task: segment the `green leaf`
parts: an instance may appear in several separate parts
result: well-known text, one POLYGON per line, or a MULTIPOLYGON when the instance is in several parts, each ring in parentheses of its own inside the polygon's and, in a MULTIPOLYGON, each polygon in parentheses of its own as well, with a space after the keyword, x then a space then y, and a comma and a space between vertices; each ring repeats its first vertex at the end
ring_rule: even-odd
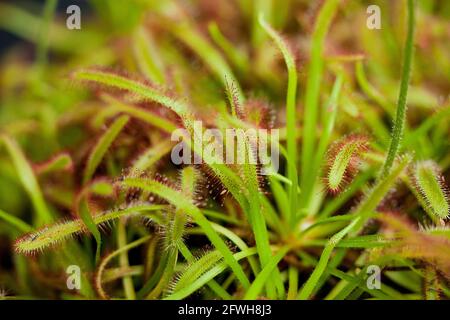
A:
POLYGON ((92 177, 99 164, 100 164, 107 151, 120 132, 127 123, 129 119, 129 116, 122 116, 117 119, 114 122, 106 132, 101 136, 99 140, 94 147, 90 154, 84 173, 83 180, 83 184, 86 184, 92 177))
MULTIPOLYGON (((193 283, 177 292, 164 298, 164 300, 180 300, 185 298, 194 292, 213 279, 222 272, 227 269, 228 265, 226 262, 222 262, 208 271, 199 278, 193 283)), ((233 259, 237 261, 252 255, 256 254, 256 248, 252 248, 239 252, 233 255, 233 259)))
MULTIPOLYGON (((288 86, 286 100, 287 153, 288 157, 293 166, 297 166, 297 152, 296 129, 296 121, 297 117, 296 112, 297 73, 294 56, 279 34, 265 21, 262 12, 259 17, 259 23, 274 41, 282 54, 288 71, 288 86)), ((288 166, 287 174, 288 178, 293 184, 289 186, 290 192, 290 209, 291 213, 290 218, 290 224, 294 224, 296 219, 297 209, 297 191, 298 181, 297 173, 288 166)))
POLYGON ((416 164, 413 170, 413 176, 414 186, 417 191, 417 195, 420 196, 427 207, 437 218, 442 219, 448 218, 450 211, 449 199, 442 175, 437 164, 432 161, 423 161, 416 164))
POLYGON ((402 75, 396 113, 396 117, 393 130, 387 157, 383 166, 380 177, 387 175, 391 169, 400 147, 400 143, 402 139, 406 120, 407 102, 409 84, 411 73, 413 56, 414 46, 415 17, 414 4, 414 0, 408 0, 408 22, 407 37, 404 51, 402 75))
POLYGON ((332 236, 325 247, 322 253, 318 263, 315 268, 313 272, 310 276, 307 281, 299 292, 298 299, 303 300, 308 299, 315 288, 326 268, 331 255, 335 247, 345 235, 351 231, 355 226, 360 219, 360 217, 357 217, 347 226, 339 232, 332 236))
POLYGON ((29 225, 20 219, 0 209, 0 219, 2 219, 13 226, 17 229, 22 232, 28 232, 32 231, 33 228, 29 225))
MULTIPOLYGON (((68 221, 61 221, 57 223, 40 229, 24 235, 20 238, 16 240, 14 247, 17 252, 30 255, 43 250, 47 248, 58 244, 73 236, 86 232, 86 229, 82 220, 80 218, 68 221)), ((149 205, 143 204, 128 207, 128 208, 109 211, 94 216, 93 219, 95 225, 100 225, 109 222, 122 216, 138 214, 139 212, 160 210, 166 207, 162 205, 149 205)))
POLYGON ((244 288, 248 288, 250 284, 247 277, 241 267, 234 258, 228 247, 212 227, 210 222, 208 221, 197 207, 192 204, 191 200, 178 192, 156 181, 133 178, 125 178, 121 183, 122 186, 127 187, 135 187, 158 195, 193 217, 194 221, 201 227, 214 246, 221 252, 224 257, 225 262, 231 267, 244 288))
POLYGON ((222 254, 216 250, 206 252, 199 257, 195 260, 187 265, 183 271, 177 276, 171 285, 171 292, 175 293, 188 286, 194 282, 210 269, 220 262, 223 258, 222 254))
POLYGON ((277 265, 284 257, 289 250, 289 247, 284 247, 275 255, 271 257, 265 266, 255 279, 244 297, 244 300, 253 300, 257 298, 264 285, 272 274, 277 265))
MULTIPOLYGON (((115 120, 111 126, 101 137, 91 152, 84 173, 83 180, 83 184, 87 184, 92 177, 107 151, 120 132, 129 120, 129 116, 124 115, 115 120)), ((77 209, 82 220, 93 235, 96 241, 97 246, 96 251, 96 261, 98 261, 100 257, 101 243, 101 235, 93 219, 86 201, 84 198, 86 191, 80 197, 79 207, 77 209)))
MULTIPOLYGON (((323 49, 325 38, 332 20, 339 4, 340 0, 326 0, 322 6, 315 24, 312 39, 310 58, 310 63, 308 69, 308 73, 305 96, 305 104, 303 120, 304 129, 303 130, 303 144, 301 164, 301 190, 312 190, 314 183, 314 179, 310 176, 314 158, 314 147, 316 142, 317 118, 321 84, 323 73, 324 62, 323 53, 323 49)), ((302 205, 306 208, 309 203, 309 198, 310 194, 305 193, 301 196, 303 201, 302 205)))
POLYGON ((31 167, 15 140, 5 135, 0 135, 0 140, 2 140, 12 160, 17 173, 22 184, 32 202, 37 215, 38 226, 53 222, 53 217, 46 204, 37 180, 31 167))

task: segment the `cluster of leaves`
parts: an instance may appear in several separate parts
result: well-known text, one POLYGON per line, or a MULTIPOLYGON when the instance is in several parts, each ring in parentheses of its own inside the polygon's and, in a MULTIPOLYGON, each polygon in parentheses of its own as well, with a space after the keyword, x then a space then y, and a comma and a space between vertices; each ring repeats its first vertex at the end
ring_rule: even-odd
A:
POLYGON ((92 18, 84 17, 82 31, 69 31, 54 13, 57 1, 47 0, 42 15, 19 6, 0 3, 0 27, 35 44, 35 54, 29 56, 25 43, 3 54, 0 69, 0 284, 0 297, 71 299, 182 299, 190 297, 204 299, 437 299, 450 297, 450 251, 448 175, 450 165, 449 44, 449 6, 439 1, 381 3, 384 28, 372 31, 365 27, 365 1, 353 1, 344 6, 339 0, 316 2, 297 0, 210 1, 134 0, 125 4, 111 0, 88 1, 92 18), (221 164, 216 155, 203 153, 203 164, 175 166, 170 160, 172 131, 182 127, 194 138, 183 140, 190 149, 203 142, 194 133, 196 120, 202 120, 206 127, 220 129, 279 128, 281 141, 276 142, 281 155, 280 171, 263 176, 254 158, 256 141, 246 140, 235 152, 247 155, 245 164, 221 164), (82 270, 81 288, 75 292, 66 287, 66 269, 75 264, 82 270), (365 284, 370 265, 381 267, 381 290, 372 290, 365 284))

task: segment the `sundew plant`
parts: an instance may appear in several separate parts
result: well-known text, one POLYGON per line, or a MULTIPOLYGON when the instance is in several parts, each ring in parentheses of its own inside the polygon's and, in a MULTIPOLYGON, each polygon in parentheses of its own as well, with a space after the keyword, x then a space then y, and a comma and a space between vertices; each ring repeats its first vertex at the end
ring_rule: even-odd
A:
POLYGON ((67 1, 0 1, 0 28, 2 39, 14 40, 1 43, 0 68, 0 299, 224 299, 299 299, 428 299, 450 299, 450 98, 450 1, 433 0, 316 1, 298 0, 107 0, 67 1), (262 161, 266 150, 271 161, 262 161), (230 140, 225 132, 236 134, 230 140))

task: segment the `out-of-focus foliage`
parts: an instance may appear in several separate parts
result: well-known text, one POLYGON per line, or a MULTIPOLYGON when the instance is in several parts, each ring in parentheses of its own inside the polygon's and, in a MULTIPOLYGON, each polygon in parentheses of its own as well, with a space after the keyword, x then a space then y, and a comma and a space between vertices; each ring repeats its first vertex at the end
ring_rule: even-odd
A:
MULTIPOLYGON (((450 1, 418 0, 412 16, 411 0, 342 1, 270 0, 98 0, 80 1, 82 30, 67 30, 65 7, 53 13, 54 2, 0 1, 0 30, 21 40, 3 49, 0 56, 0 297, 67 299, 88 298, 163 299, 258 299, 448 299, 450 295, 450 230, 448 225, 450 166, 450 1), (172 132, 179 127, 191 131, 197 119, 209 128, 280 128, 280 170, 263 177, 257 164, 221 165, 207 158, 209 164, 177 166, 171 162, 172 132), (66 268, 74 264, 82 269, 81 290, 66 288, 66 268), (373 3, 381 7, 381 30, 366 28, 367 7, 373 3), (372 264, 381 267, 381 290, 371 290, 366 286, 367 270, 372 264), (403 110, 400 96, 408 96, 403 110)), ((251 147, 248 142, 237 151, 245 154, 251 147)))

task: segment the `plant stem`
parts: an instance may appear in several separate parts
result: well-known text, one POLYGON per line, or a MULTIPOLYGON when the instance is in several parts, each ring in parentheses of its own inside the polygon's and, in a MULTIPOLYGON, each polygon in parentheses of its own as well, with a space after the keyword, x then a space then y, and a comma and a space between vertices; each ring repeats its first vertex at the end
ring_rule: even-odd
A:
MULTIPOLYGON (((339 0, 328 0, 322 7, 319 14, 312 38, 311 56, 311 60, 308 72, 308 77, 306 86, 305 101, 303 141, 303 145, 301 167, 301 190, 311 190, 314 182, 311 176, 311 168, 315 165, 313 164, 314 154, 314 148, 316 137, 317 119, 320 91, 324 61, 322 56, 323 52, 323 43, 330 24, 339 4, 339 0)), ((303 208, 307 208, 311 192, 305 192, 302 196, 303 203, 303 208)))
POLYGON ((298 181, 296 170, 292 167, 297 165, 296 124, 296 96, 298 79, 296 66, 294 57, 286 44, 281 37, 264 19, 263 15, 260 13, 259 20, 260 24, 273 40, 283 55, 288 72, 288 84, 286 100, 286 117, 287 139, 287 153, 289 160, 294 166, 287 166, 288 178, 293 184, 289 186, 290 198, 290 210, 291 212, 289 224, 293 225, 295 220, 297 208, 297 191, 298 181))
POLYGON ((316 287, 319 281, 327 266, 332 253, 336 245, 341 241, 344 236, 352 230, 359 221, 361 217, 356 217, 352 222, 340 231, 331 237, 327 243, 317 264, 314 270, 310 276, 305 284, 300 291, 297 298, 300 300, 305 300, 309 298, 313 294, 316 287))
POLYGON ((404 51, 403 66, 400 90, 398 99, 396 117, 389 149, 387 157, 382 169, 380 177, 381 178, 388 174, 391 169, 398 152, 401 140, 403 137, 403 133, 406 119, 408 87, 410 79, 413 54, 415 18, 414 7, 414 0, 408 0, 408 29, 406 43, 404 51))
MULTIPOLYGON (((126 299, 131 300, 136 300, 136 294, 131 276, 126 276, 122 278, 122 281, 126 298, 126 299)), ((118 224, 117 231, 117 241, 119 250, 127 245, 125 220, 121 219, 118 224)), ((122 268, 128 268, 130 267, 129 263, 128 254, 126 251, 122 251, 119 255, 119 263, 122 268)))

